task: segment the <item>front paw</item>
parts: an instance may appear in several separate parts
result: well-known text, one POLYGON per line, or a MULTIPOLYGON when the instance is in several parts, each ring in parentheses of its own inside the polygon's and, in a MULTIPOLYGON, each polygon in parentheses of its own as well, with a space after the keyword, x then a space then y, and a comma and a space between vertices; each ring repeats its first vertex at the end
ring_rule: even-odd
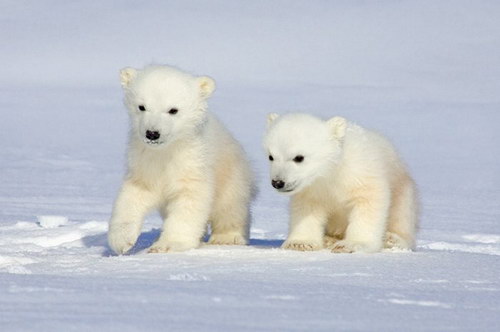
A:
POLYGON ((158 240, 149 248, 148 253, 160 253, 175 252, 179 252, 188 250, 196 248, 199 246, 199 242, 195 243, 190 241, 182 242, 184 241, 164 241, 158 240))
POLYGON ((303 240, 288 240, 283 243, 282 248, 291 250, 304 251, 312 251, 319 250, 323 248, 323 244, 319 241, 303 240))
POLYGON ((215 245, 246 245, 248 242, 246 237, 240 234, 236 233, 218 234, 216 234, 212 233, 208 242, 208 244, 215 245))
POLYGON ((130 223, 123 223, 116 225, 110 225, 108 233, 108 242, 109 246, 116 254, 120 255, 124 254, 130 250, 135 244, 139 235, 139 231, 138 231, 136 226, 130 223))
POLYGON ((359 252, 368 253, 377 251, 377 250, 376 246, 371 245, 363 243, 358 243, 350 241, 344 240, 340 240, 333 244, 332 248, 332 252, 337 253, 352 253, 359 252))

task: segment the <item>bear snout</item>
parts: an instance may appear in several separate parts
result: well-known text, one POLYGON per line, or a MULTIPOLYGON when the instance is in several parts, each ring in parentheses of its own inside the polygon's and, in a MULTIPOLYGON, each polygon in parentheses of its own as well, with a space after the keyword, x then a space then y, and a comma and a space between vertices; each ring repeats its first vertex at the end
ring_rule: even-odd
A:
POLYGON ((148 140, 154 141, 159 139, 160 137, 160 133, 157 131, 153 131, 147 130, 145 136, 148 140))
POLYGON ((273 187, 276 189, 283 189, 285 186, 285 182, 281 180, 272 180, 271 182, 273 187))

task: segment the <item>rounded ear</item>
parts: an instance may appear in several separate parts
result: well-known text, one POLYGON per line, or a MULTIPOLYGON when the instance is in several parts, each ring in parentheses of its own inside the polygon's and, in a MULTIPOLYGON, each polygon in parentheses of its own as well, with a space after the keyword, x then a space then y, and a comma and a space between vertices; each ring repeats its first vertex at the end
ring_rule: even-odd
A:
POLYGON ((122 87, 127 87, 130 83, 130 82, 134 80, 137 75, 137 70, 133 68, 129 67, 125 67, 127 68, 123 68, 120 72, 120 79, 122 87))
POLYGON ((279 114, 275 113, 270 113, 269 115, 268 113, 267 120, 267 126, 269 127, 275 119, 276 120, 279 116, 279 114))
POLYGON ((341 140, 345 135, 346 130, 347 126, 347 121, 345 118, 339 117, 334 117, 330 119, 326 121, 326 122, 329 127, 333 137, 339 140, 341 140))
POLYGON ((215 90, 215 81, 211 78, 207 76, 197 77, 198 84, 200 89, 201 97, 206 98, 210 97, 215 90))

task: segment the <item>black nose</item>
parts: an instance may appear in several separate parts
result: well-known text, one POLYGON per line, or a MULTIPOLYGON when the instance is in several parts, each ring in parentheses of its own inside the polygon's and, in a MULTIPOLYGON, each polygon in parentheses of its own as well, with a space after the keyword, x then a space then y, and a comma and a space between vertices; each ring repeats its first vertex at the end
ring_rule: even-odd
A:
POLYGON ((146 133, 146 138, 153 141, 158 139, 160 137, 160 133, 157 131, 153 131, 147 130, 146 133))
POLYGON ((279 180, 272 180, 272 186, 277 189, 282 189, 285 185, 285 183, 283 181, 279 180))

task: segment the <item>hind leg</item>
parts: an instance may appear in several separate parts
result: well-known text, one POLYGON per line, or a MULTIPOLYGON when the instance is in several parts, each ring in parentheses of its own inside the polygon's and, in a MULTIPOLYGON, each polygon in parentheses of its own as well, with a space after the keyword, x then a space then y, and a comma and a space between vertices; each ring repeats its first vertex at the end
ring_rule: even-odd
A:
POLYGON ((328 220, 325 231, 324 242, 324 247, 332 249, 336 243, 344 238, 346 226, 347 226, 347 221, 344 215, 340 213, 336 213, 328 218, 328 220))
POLYGON ((342 240, 342 238, 334 235, 335 236, 325 235, 323 239, 323 243, 325 248, 328 248, 332 249, 337 242, 342 240))
POLYGON ((248 242, 248 224, 249 214, 246 208, 242 207, 237 208, 233 207, 225 211, 218 211, 213 215, 211 223, 211 234, 208 243, 215 245, 246 245, 248 242))
POLYGON ((225 192, 216 200, 212 214, 210 219, 211 223, 211 234, 208 243, 215 245, 244 245, 248 243, 250 222, 250 203, 252 195, 250 186, 243 183, 241 185, 230 188, 226 188, 225 192))
POLYGON ((405 250, 413 248, 411 243, 400 236, 396 233, 390 232, 389 231, 385 233, 384 248, 389 249, 401 249, 405 250))
POLYGON ((390 190, 384 181, 375 180, 369 184, 352 191, 354 197, 351 202, 352 206, 348 218, 348 224, 344 239, 335 243, 333 247, 332 251, 338 253, 365 252, 376 252, 383 248, 383 240, 387 225, 387 219, 389 211, 391 196, 390 190))
POLYGON ((414 249, 415 245, 415 235, 417 230, 418 216, 418 210, 417 195, 415 185, 410 178, 406 178, 395 191, 393 195, 393 199, 390 210, 389 217, 388 227, 385 239, 384 247, 387 248, 410 249, 414 249))

